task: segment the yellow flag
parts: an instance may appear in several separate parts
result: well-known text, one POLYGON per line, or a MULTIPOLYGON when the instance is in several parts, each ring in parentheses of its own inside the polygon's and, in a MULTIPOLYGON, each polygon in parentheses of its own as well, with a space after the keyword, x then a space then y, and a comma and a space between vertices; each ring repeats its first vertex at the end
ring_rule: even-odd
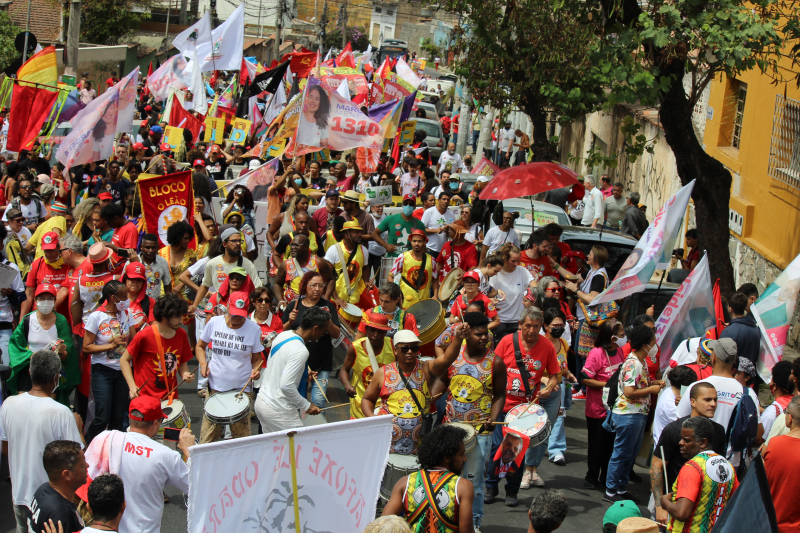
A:
POLYGON ((56 90, 58 77, 57 70, 57 63, 55 47, 51 45, 32 56, 21 66, 17 73, 17 80, 26 81, 51 86, 52 90, 56 90))

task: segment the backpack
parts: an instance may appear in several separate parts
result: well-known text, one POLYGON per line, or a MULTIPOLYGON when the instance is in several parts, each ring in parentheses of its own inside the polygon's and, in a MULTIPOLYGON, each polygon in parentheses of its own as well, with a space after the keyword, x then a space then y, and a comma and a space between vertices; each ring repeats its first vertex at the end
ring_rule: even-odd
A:
POLYGON ((728 457, 730 459, 733 452, 741 452, 754 442, 757 436, 758 428, 758 409, 753 400, 750 396, 745 386, 742 386, 742 397, 735 407, 731 415, 726 432, 726 447, 730 445, 731 453, 728 457))
MULTIPOLYGON (((32 195, 31 199, 36 207, 36 213, 37 219, 41 217, 41 213, 43 206, 42 202, 37 195, 32 195)), ((22 211, 20 203, 20 199, 17 195, 10 203, 9 208, 19 210, 21 213, 22 211)))

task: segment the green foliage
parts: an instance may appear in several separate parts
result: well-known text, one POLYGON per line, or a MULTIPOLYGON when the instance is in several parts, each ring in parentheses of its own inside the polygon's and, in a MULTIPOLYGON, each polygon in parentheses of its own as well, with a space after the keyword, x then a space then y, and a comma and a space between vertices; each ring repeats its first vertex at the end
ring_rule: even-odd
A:
MULTIPOLYGON (((126 41, 130 34, 138 30, 141 22, 150 19, 150 12, 141 13, 133 11, 133 7, 142 8, 150 7, 150 0, 82 0, 81 9, 80 42, 111 46, 119 44, 126 41)), ((66 19, 69 20, 69 2, 67 9, 66 19)))
MULTIPOLYGON (((347 39, 351 44, 353 51, 365 51, 369 44, 369 40, 366 28, 362 26, 348 26, 346 29, 347 35, 347 39)), ((322 43, 325 50, 332 48, 340 51, 342 47, 342 35, 341 28, 336 26, 326 33, 322 43)))
POLYGON ((11 64, 20 54, 14 46, 15 37, 23 30, 15 26, 11 21, 7 12, 0 12, 0 68, 4 68, 11 64))
POLYGON ((430 61, 437 57, 441 57, 444 55, 441 51, 433 42, 430 38, 425 38, 422 43, 420 47, 427 55, 430 61))

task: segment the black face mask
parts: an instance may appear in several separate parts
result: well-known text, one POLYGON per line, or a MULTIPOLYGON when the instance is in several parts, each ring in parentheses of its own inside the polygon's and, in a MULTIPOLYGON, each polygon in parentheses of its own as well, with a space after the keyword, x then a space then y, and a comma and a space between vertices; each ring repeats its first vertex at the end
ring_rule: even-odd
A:
POLYGON ((553 327, 555 328, 551 328, 550 332, 553 337, 556 338, 560 338, 564 333, 566 328, 564 327, 553 327))

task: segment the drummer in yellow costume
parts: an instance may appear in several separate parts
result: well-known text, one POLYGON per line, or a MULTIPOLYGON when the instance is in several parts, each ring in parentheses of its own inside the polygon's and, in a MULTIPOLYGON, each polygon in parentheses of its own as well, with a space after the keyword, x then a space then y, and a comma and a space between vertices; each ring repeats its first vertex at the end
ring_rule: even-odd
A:
POLYGON ((477 312, 466 312, 464 316, 464 323, 469 326, 469 333, 462 342, 453 342, 445 349, 445 355, 452 359, 453 354, 458 354, 443 380, 447 386, 445 423, 460 422, 473 422, 486 419, 489 423, 473 426, 477 432, 477 445, 467 452, 467 460, 461 472, 461 478, 472 479, 475 489, 475 498, 473 506, 473 519, 478 529, 483 515, 485 465, 490 451, 493 427, 491 423, 500 417, 505 403, 507 378, 505 361, 487 348, 489 337, 489 318, 484 314, 477 312))
POLYGON ((409 236, 409 242, 411 246, 411 251, 405 252, 396 259, 389 276, 389 282, 396 282, 400 285, 403 296, 401 303, 402 309, 407 309, 418 301, 431 298, 431 287, 435 295, 438 290, 438 268, 434 258, 425 252, 428 239, 424 231, 415 228, 409 236))
POLYGON ((311 271, 319 271, 327 283, 331 282, 333 278, 330 266, 312 253, 309 247, 309 239, 304 235, 300 234, 294 236, 287 250, 291 255, 279 266, 273 287, 274 293, 287 304, 298 297, 300 281, 305 273, 311 271))
POLYGON ((325 298, 340 305, 344 303, 354 304, 363 309, 369 309, 373 305, 367 291, 373 287, 372 283, 368 278, 365 283, 364 278, 368 271, 367 259, 368 255, 368 249, 360 244, 363 230, 357 221, 345 222, 342 230, 343 240, 338 242, 325 253, 325 260, 335 268, 337 279, 335 285, 327 287, 325 298))
POLYGON ((365 313, 361 323, 366 328, 366 337, 355 340, 350 347, 339 374, 339 378, 350 398, 350 419, 365 418, 360 405, 366 388, 372 380, 375 370, 395 361, 392 340, 387 334, 390 328, 387 315, 370 312, 365 313), (352 378, 349 373, 352 368, 352 378))
MULTIPOLYGON (((443 355, 424 362, 419 360, 420 339, 412 332, 407 330, 400 330, 393 337, 395 362, 378 369, 364 394, 361 404, 363 414, 367 417, 389 414, 393 415, 392 439, 390 453, 406 455, 415 454, 420 442, 424 421, 430 418, 431 388, 436 379, 445 375, 458 354, 458 350, 450 350, 443 355), (379 410, 374 409, 379 398, 382 405, 379 410)), ((456 332, 459 339, 458 344, 472 333, 468 325, 460 325, 456 332)))

